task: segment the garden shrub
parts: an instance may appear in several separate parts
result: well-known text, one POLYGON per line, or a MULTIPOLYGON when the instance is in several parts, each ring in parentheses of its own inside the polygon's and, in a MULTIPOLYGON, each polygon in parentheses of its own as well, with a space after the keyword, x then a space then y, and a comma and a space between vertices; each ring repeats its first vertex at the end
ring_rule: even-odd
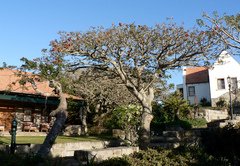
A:
POLYGON ((10 154, 4 151, 0 151, 0 165, 3 166, 33 166, 38 164, 39 163, 44 162, 44 160, 40 155, 28 154, 24 155, 16 154, 10 154))
POLYGON ((211 106, 211 104, 208 100, 207 102, 207 99, 203 97, 200 101, 200 102, 203 107, 210 106, 211 106))
POLYGON ((227 101, 223 98, 219 98, 221 99, 217 102, 216 103, 217 107, 224 108, 222 107, 227 107, 227 101))
POLYGON ((153 103, 152 106, 152 110, 154 117, 155 118, 151 121, 154 123, 163 122, 172 121, 174 118, 174 112, 172 110, 164 109, 162 105, 161 104, 153 103))
POLYGON ((156 147, 149 148, 148 150, 141 150, 138 152, 133 153, 128 156, 124 155, 121 159, 120 157, 114 158, 100 162, 101 163, 96 163, 97 166, 113 166, 111 165, 120 166, 152 166, 154 165, 159 166, 166 165, 164 166, 170 165, 179 166, 200 165, 198 166, 205 165, 203 166, 212 165, 229 165, 229 163, 226 159, 220 158, 215 158, 211 155, 207 154, 204 150, 204 149, 198 146, 193 146, 189 147, 185 146, 181 146, 175 149, 164 149, 160 147, 156 146, 156 147))
MULTIPOLYGON (((172 107, 166 107, 168 106, 163 107, 163 105, 155 103, 153 103, 152 106, 152 110, 154 117, 155 118, 151 121, 154 123, 165 122, 173 121, 174 120, 175 112, 174 114, 174 109, 170 108, 172 107)), ((179 113, 180 119, 182 118, 186 118, 189 114, 190 113, 189 109, 190 111, 190 107, 187 103, 186 105, 182 105, 180 108, 179 113)))
POLYGON ((62 158, 50 158, 44 159, 41 155, 37 154, 32 154, 34 153, 28 154, 10 154, 5 151, 0 151, 0 166, 35 166, 39 165, 44 166, 65 166, 69 165, 69 161, 62 161, 62 158))
POLYGON ((124 130, 126 134, 126 140, 125 140, 128 145, 134 146, 137 144, 137 140, 138 134, 137 135, 138 130, 137 130, 140 124, 140 120, 141 116, 142 108, 141 106, 133 105, 121 105, 123 106, 116 107, 112 112, 108 114, 104 120, 104 127, 109 128, 116 128, 124 130))
POLYGON ((240 165, 240 149, 239 151, 240 143, 240 130, 239 128, 235 128, 231 125, 225 126, 227 127, 211 130, 212 131, 206 130, 207 131, 202 131, 202 143, 204 146, 207 152, 212 155, 219 158, 225 158, 229 160, 229 163, 230 161, 232 165, 240 165))

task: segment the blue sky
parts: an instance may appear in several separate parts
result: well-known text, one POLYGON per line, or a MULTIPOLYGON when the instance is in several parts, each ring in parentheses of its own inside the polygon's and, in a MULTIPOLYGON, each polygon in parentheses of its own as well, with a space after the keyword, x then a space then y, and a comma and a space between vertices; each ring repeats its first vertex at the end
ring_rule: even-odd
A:
MULTIPOLYGON (((4 1, 1 1, 0 10, 0 38, 0 67, 4 61, 5 62, 10 65, 21 66, 20 58, 25 57, 31 59, 42 56, 41 50, 44 48, 49 48, 49 42, 60 37, 57 33, 62 30, 67 31, 87 31, 91 25, 96 27, 102 25, 106 28, 110 27, 113 22, 117 24, 120 22, 125 23, 133 23, 150 26, 154 26, 155 22, 160 23, 166 22, 166 17, 173 17, 173 22, 180 24, 183 20, 185 23, 185 27, 190 28, 196 25, 196 19, 202 18, 202 9, 211 15, 214 10, 218 12, 220 16, 224 13, 230 15, 240 13, 240 0, 184 0, 102 0, 25 0, 14 0, 8 1, 4 1)), ((182 72, 171 72, 172 77, 167 83, 182 84, 182 72)), ((234 58, 240 63, 240 57, 234 58)))

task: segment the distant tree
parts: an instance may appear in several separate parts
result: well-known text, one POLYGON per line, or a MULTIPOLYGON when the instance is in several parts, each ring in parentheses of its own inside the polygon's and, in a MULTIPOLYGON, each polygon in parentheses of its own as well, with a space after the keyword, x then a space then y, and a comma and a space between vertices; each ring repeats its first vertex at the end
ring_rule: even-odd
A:
POLYGON ((80 114, 82 122, 82 134, 87 133, 87 123, 86 119, 87 117, 87 113, 95 113, 94 122, 98 122, 99 127, 102 127, 103 117, 112 111, 113 111, 114 107, 122 105, 122 104, 127 105, 137 103, 139 103, 137 99, 127 90, 125 86, 122 87, 120 78, 114 77, 111 76, 111 73, 106 73, 106 71, 102 71, 89 68, 87 69, 83 69, 73 72, 75 73, 69 72, 65 72, 61 78, 61 81, 64 87, 65 92, 77 96, 81 96, 85 101, 85 108, 81 109, 80 114), (95 110, 90 110, 91 107, 95 110))
POLYGON ((66 66, 69 71, 75 71, 81 68, 87 68, 91 67, 97 69, 105 70, 110 73, 121 79, 121 84, 125 86, 137 99, 141 103, 143 110, 141 117, 141 132, 139 138, 141 148, 148 146, 150 142, 150 123, 153 118, 151 102, 154 100, 154 89, 153 85, 156 79, 161 79, 161 76, 164 75, 167 70, 179 68, 184 65, 202 65, 207 64, 208 60, 214 58, 217 53, 210 49, 215 45, 215 40, 205 35, 200 31, 196 29, 191 29, 185 30, 182 24, 180 27, 173 23, 167 24, 157 24, 153 27, 149 27, 145 25, 125 24, 119 23, 119 26, 113 25, 107 29, 100 27, 96 28, 92 27, 87 32, 66 32, 60 31, 61 38, 50 42, 51 49, 49 53, 52 59, 65 55, 66 66))
MULTIPOLYGON (((100 128, 104 119, 104 116, 113 111, 116 106, 135 104, 140 105, 139 101, 122 83, 121 79, 112 74, 107 72, 108 71, 97 70, 94 68, 89 68, 87 69, 83 69, 73 72, 75 73, 69 72, 64 73, 62 79, 64 90, 68 93, 76 96, 80 96, 84 98, 86 104, 85 109, 81 110, 81 116, 85 118, 81 118, 83 123, 82 127, 85 128, 80 131, 87 131, 87 126, 86 122, 87 112, 92 113, 97 113, 94 119, 95 123, 97 120, 100 128), (95 109, 90 111, 90 107, 95 109)), ((162 97, 166 96, 168 92, 174 88, 173 84, 168 85, 166 79, 160 78, 162 79, 156 79, 153 85, 155 89, 155 101, 159 101, 162 100, 162 97)))
POLYGON ((224 12, 223 16, 218 16, 217 12, 213 12, 213 17, 209 16, 208 14, 203 11, 203 16, 202 14, 203 19, 197 19, 197 21, 198 25, 202 27, 206 27, 206 31, 211 37, 213 36, 219 41, 215 48, 218 49, 232 49, 233 53, 238 54, 240 54, 240 14, 238 13, 235 15, 226 15, 224 12))

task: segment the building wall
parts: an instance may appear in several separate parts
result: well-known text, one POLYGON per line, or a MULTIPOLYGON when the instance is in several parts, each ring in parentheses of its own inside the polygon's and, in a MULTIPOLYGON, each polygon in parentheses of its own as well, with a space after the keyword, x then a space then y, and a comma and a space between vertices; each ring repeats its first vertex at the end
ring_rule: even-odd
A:
MULTIPOLYGON (((229 89, 227 79, 228 76, 237 78, 237 80, 240 80, 240 67, 239 63, 235 60, 225 51, 222 52, 222 53, 214 64, 212 68, 209 69, 209 74, 210 92, 211 96, 212 106, 216 106, 216 100, 217 102, 219 98, 224 95, 224 99, 226 97, 225 93, 229 92, 229 89), (220 79, 224 79, 225 87, 224 89, 220 89, 219 90, 217 80, 220 79)), ((238 87, 239 89, 240 85, 238 82, 238 87)), ((226 99, 229 100, 229 99, 230 98, 226 99)))
POLYGON ((11 123, 13 119, 15 113, 14 112, 14 107, 0 107, 0 125, 5 127, 4 128, 5 131, 9 131, 11 128, 11 123))
POLYGON ((190 100, 190 104, 195 104, 195 97, 193 96, 189 96, 188 92, 188 88, 192 86, 195 87, 195 96, 197 97, 198 101, 199 104, 201 102, 199 101, 203 98, 206 98, 208 102, 209 101, 210 102, 211 101, 210 94, 209 83, 199 83, 195 84, 187 84, 185 89, 186 89, 185 95, 183 95, 187 97, 184 99, 189 100, 190 100))
POLYGON ((195 94, 198 100, 198 103, 200 103, 200 101, 202 98, 206 98, 209 102, 211 101, 210 92, 209 83, 204 83, 190 84, 186 84, 186 67, 183 67, 183 83, 182 85, 178 85, 179 88, 183 88, 183 96, 185 100, 190 100, 190 104, 194 104, 195 103, 195 99, 194 96, 189 96, 188 92, 188 88, 191 86, 194 86, 195 88, 195 94))

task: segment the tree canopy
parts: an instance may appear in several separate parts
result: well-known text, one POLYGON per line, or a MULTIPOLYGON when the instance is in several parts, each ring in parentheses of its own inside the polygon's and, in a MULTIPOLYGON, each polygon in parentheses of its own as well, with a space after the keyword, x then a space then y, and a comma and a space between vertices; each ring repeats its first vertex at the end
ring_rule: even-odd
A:
MULTIPOLYGON (((119 26, 114 24, 109 28, 105 29, 104 27, 91 27, 88 31, 84 32, 79 31, 71 32, 60 31, 60 40, 55 40, 50 42, 49 59, 51 61, 62 57, 67 71, 75 71, 84 68, 93 68, 105 71, 115 77, 119 77, 122 83, 136 98, 142 105, 143 109, 141 123, 141 128, 143 135, 139 137, 146 143, 145 140, 150 141, 150 123, 153 117, 151 103, 154 98, 154 88, 153 86, 156 79, 161 79, 169 69, 177 69, 184 65, 188 66, 209 65, 208 60, 215 58, 218 52, 212 49, 218 41, 209 33, 204 32, 195 28, 185 30, 183 24, 179 26, 173 23, 164 23, 160 24, 156 23, 155 27, 149 27, 145 25, 127 24, 119 23, 119 26)), ((47 49, 43 51, 47 53, 47 49)))
POLYGON ((199 26, 204 27, 206 28, 208 32, 213 32, 216 38, 219 42, 216 48, 217 49, 229 49, 231 48, 233 53, 238 54, 240 53, 240 14, 238 13, 235 15, 228 15, 224 12, 223 16, 219 16, 217 12, 213 12, 213 16, 212 17, 208 14, 203 11, 203 16, 202 14, 203 19, 197 19, 197 22, 199 26))

